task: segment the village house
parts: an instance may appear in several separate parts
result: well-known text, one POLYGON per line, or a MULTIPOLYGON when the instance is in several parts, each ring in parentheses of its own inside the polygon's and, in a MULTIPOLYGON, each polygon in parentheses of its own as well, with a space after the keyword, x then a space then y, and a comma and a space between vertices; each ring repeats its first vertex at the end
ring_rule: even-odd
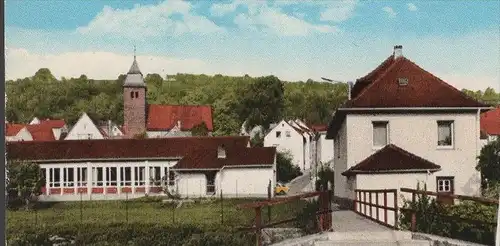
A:
POLYGON ((165 195, 164 186, 171 195, 178 194, 182 197, 210 197, 222 195, 226 197, 267 197, 268 185, 276 186, 276 148, 249 148, 249 137, 234 136, 236 137, 195 137, 144 139, 71 140, 67 141, 35 142, 8 142, 7 147, 7 159, 31 161, 39 164, 46 182, 39 200, 45 201, 100 200, 123 199, 145 196, 165 195))
POLYGON ((334 139, 335 197, 354 199, 354 189, 383 189, 416 188, 417 182, 426 183, 428 190, 435 192, 479 196, 481 186, 480 173, 475 169, 480 149, 480 113, 488 109, 488 106, 476 101, 417 65, 403 55, 401 46, 395 46, 393 54, 367 75, 357 80, 351 91, 351 99, 338 108, 333 117, 328 128, 327 139, 334 139))
POLYGON ((481 134, 481 147, 483 147, 490 142, 495 140, 499 138, 500 134, 500 106, 498 106, 494 109, 481 114, 480 124, 481 134))
POLYGON ((6 123, 5 127, 6 141, 52 141, 61 139, 67 132, 68 128, 64 120, 60 120, 48 119, 40 120, 36 117, 28 124, 24 124, 6 123))
POLYGON ((107 139, 122 138, 124 134, 122 129, 118 125, 113 123, 109 121, 105 124, 98 124, 93 120, 89 116, 87 113, 83 113, 81 116, 64 138, 65 140, 102 139, 107 139))
POLYGON ((286 152, 291 155, 293 163, 304 171, 314 168, 321 163, 326 163, 330 161, 333 155, 333 141, 325 139, 326 133, 326 126, 309 126, 301 120, 297 119, 288 121, 283 120, 274 126, 264 137, 264 146, 268 147, 275 146, 279 152, 286 152))
POLYGON ((192 136, 191 130, 196 127, 204 126, 208 132, 208 136, 212 134, 213 128, 212 110, 211 106, 203 105, 160 105, 148 104, 146 98, 147 90, 147 86, 144 80, 143 75, 139 68, 135 55, 134 56, 134 61, 127 75, 123 86, 124 90, 123 94, 124 102, 124 124, 123 129, 126 137, 130 138, 140 134, 146 133, 148 137, 154 138, 163 137, 171 137, 192 136))

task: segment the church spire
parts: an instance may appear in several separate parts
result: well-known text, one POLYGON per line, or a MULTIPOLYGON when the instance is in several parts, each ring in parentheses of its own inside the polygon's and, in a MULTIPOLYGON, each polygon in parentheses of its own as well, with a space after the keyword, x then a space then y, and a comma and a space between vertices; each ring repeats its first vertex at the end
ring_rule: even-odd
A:
POLYGON ((127 76, 124 83, 124 86, 139 87, 145 87, 146 85, 144 82, 143 75, 139 68, 138 63, 136 57, 136 48, 134 44, 134 59, 132 64, 127 74, 127 76))

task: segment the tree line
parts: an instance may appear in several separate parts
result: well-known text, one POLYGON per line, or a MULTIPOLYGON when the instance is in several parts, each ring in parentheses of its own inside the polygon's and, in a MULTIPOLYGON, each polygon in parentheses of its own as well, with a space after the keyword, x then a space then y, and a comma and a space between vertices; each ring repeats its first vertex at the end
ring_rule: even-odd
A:
MULTIPOLYGON (((249 128, 259 124, 267 128, 271 123, 284 119, 300 118, 311 124, 327 124, 336 108, 347 98, 347 84, 343 83, 334 84, 315 81, 310 79, 304 82, 287 82, 273 76, 259 77, 242 76, 238 77, 218 75, 212 76, 205 75, 181 74, 162 76, 158 74, 147 74, 144 79, 148 87, 147 100, 149 104, 211 105, 213 110, 214 135, 234 135, 239 133, 243 122, 246 121, 249 128)), ((47 67, 37 70, 34 76, 21 79, 6 81, 6 88, 8 99, 6 107, 6 115, 9 122, 28 123, 33 117, 65 119, 69 125, 74 124, 84 111, 95 120, 111 120, 119 124, 123 124, 123 84, 126 74, 119 75, 116 80, 95 80, 83 75, 77 78, 66 78, 56 79, 47 67)), ((483 92, 463 91, 469 95, 477 99, 499 104, 500 94, 489 88, 483 92)))

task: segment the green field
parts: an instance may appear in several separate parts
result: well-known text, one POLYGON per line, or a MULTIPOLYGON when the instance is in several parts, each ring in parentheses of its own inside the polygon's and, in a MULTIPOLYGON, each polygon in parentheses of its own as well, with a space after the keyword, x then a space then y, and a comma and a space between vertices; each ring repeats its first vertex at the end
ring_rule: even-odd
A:
MULTIPOLYGON (((185 203, 179 208, 175 208, 172 204, 164 203, 158 198, 147 198, 127 201, 99 201, 65 202, 48 204, 36 209, 29 210, 7 211, 7 225, 8 231, 16 230, 21 228, 60 224, 123 223, 153 223, 165 225, 175 225, 184 224, 195 225, 201 228, 226 227, 249 227, 253 224, 255 213, 253 209, 237 209, 238 204, 256 201, 255 199, 229 199, 197 200, 193 203, 185 203)), ((305 204, 301 201, 272 206, 271 217, 272 222, 292 218, 301 207, 305 204)), ((264 224, 268 222, 268 211, 266 207, 262 212, 264 224)))

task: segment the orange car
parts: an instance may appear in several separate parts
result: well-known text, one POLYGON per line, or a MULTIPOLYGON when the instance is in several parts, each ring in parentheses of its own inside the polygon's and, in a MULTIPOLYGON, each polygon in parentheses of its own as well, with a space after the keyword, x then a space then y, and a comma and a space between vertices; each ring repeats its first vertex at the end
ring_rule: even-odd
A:
POLYGON ((289 189, 289 187, 287 187, 287 186, 283 184, 278 182, 276 185, 275 190, 275 194, 280 195, 284 195, 288 193, 289 189))

